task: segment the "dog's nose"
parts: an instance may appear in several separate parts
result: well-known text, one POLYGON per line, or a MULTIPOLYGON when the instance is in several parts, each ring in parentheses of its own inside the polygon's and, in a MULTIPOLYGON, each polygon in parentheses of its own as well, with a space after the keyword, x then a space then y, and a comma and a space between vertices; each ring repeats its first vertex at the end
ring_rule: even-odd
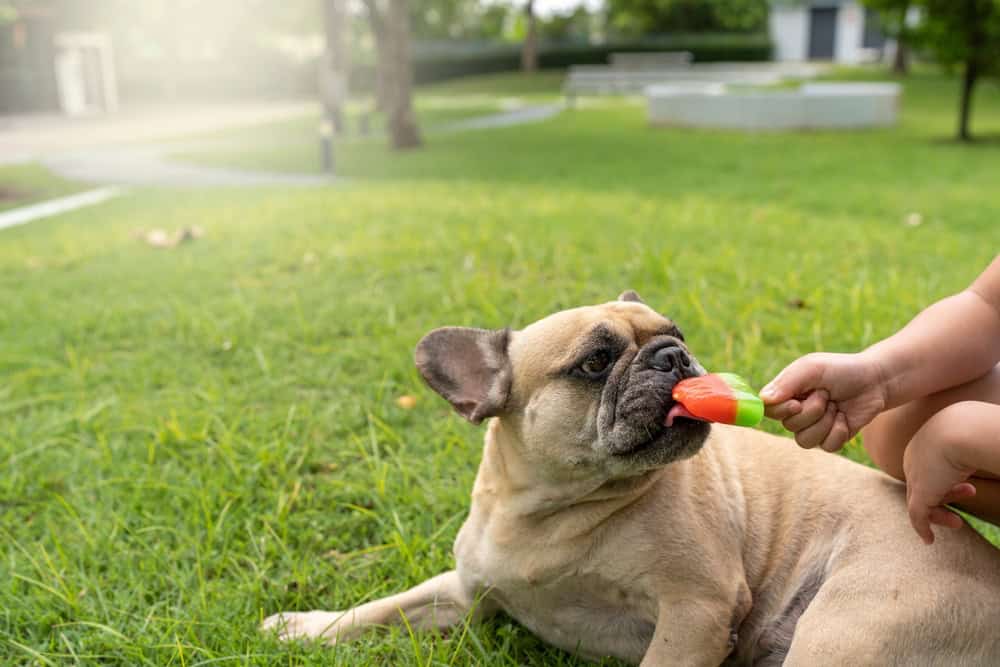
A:
POLYGON ((686 351, 675 344, 668 344, 655 352, 650 362, 650 366, 657 370, 668 372, 690 368, 691 364, 691 360, 686 351))

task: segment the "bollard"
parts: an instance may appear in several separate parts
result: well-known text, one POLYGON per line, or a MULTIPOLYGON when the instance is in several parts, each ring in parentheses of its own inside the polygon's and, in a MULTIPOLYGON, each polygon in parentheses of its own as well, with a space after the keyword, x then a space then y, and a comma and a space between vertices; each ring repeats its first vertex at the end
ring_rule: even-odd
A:
POLYGON ((333 126, 328 118, 320 123, 319 130, 322 168, 324 172, 332 174, 334 171, 335 165, 333 145, 333 126))

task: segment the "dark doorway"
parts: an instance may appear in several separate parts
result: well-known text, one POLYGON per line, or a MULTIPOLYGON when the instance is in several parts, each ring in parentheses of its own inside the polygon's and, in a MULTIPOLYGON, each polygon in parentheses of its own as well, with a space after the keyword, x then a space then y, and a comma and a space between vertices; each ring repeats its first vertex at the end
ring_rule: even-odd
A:
POLYGON ((835 51, 836 25, 838 8, 812 8, 810 12, 809 59, 833 60, 835 51))

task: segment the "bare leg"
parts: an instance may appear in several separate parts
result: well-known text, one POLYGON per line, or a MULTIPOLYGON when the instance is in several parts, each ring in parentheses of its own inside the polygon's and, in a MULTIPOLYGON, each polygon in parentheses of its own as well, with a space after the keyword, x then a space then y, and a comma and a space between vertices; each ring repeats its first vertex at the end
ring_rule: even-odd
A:
POLYGON ((402 623, 403 615, 413 629, 447 628, 456 625, 472 611, 474 620, 486 618, 497 610, 488 598, 476 599, 463 585, 455 570, 437 576, 403 593, 373 601, 345 611, 282 612, 268 617, 262 624, 263 631, 277 631, 282 641, 302 638, 322 639, 331 644, 352 639, 371 627, 402 623))
MULTIPOLYGON (((979 401, 1000 405, 1000 365, 982 377, 966 384, 908 403, 881 414, 862 431, 864 446, 877 466, 891 476, 905 481, 903 470, 903 455, 908 444, 927 422, 949 405, 965 401, 979 401)), ((995 473, 988 471, 979 471, 970 481, 977 487, 977 496, 958 505, 962 509, 991 522, 1000 523, 1000 481, 995 473)), ((943 418, 934 428, 950 428, 943 418)))

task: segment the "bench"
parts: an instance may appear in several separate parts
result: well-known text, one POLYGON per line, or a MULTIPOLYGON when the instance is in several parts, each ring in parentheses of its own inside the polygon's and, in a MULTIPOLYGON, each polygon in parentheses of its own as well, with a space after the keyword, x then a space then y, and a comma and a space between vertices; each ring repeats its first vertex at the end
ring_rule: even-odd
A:
POLYGON ((609 63, 611 67, 630 70, 641 69, 661 69, 675 67, 682 67, 690 65, 693 59, 693 53, 686 51, 673 51, 669 52, 614 52, 609 55, 609 63))
POLYGON ((760 68, 718 66, 713 64, 653 69, 624 69, 610 66, 594 65, 575 65, 568 68, 563 90, 567 105, 571 109, 575 104, 576 98, 583 95, 617 95, 640 94, 649 86, 658 84, 704 82, 743 83, 750 85, 766 85, 778 82, 782 78, 779 73, 760 68))

